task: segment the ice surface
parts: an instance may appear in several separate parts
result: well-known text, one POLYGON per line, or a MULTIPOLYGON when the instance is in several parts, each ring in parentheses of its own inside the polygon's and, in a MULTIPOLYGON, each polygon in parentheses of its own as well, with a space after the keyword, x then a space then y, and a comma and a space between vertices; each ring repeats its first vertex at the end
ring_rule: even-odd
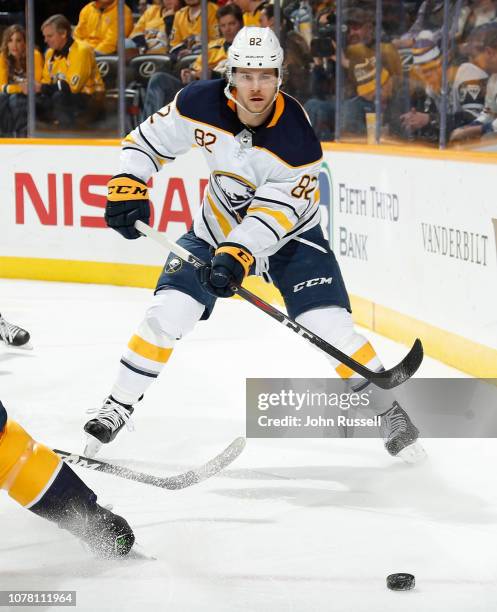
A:
MULTIPOLYGON (((80 469, 78 473, 96 490, 102 503, 110 503, 133 524, 138 542, 158 561, 95 562, 71 536, 20 508, 4 493, 0 503, 0 589, 76 589, 79 610, 256 611, 450 612, 491 611, 497 607, 497 498, 495 476, 497 449, 493 440, 424 440, 430 459, 422 466, 410 467, 388 456, 379 440, 308 440, 249 440, 242 456, 220 476, 183 491, 167 491, 80 469), (410 593, 389 592, 385 585, 386 574, 404 571, 416 574, 417 588, 410 593)), ((102 456, 140 470, 169 475, 207 460, 244 431, 245 377, 328 377, 329 363, 308 344, 246 303, 220 300, 212 317, 179 344, 162 378, 152 387, 135 414, 135 433, 123 432, 102 456)), ((0 313, 31 331, 34 351, 22 352, 0 348, 0 396, 11 414, 39 440, 62 449, 81 451, 85 409, 99 404, 108 392, 123 348, 151 297, 148 290, 86 285, 2 280, 0 284, 0 313)), ((407 348, 365 331, 388 368, 405 354, 407 348)), ((457 372, 426 357, 420 373, 425 376, 460 376, 457 372)))

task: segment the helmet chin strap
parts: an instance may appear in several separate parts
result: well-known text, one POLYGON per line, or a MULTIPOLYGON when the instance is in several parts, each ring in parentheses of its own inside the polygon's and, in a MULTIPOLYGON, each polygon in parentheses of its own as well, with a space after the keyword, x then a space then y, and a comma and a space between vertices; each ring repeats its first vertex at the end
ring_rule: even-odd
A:
POLYGON ((246 112, 250 114, 258 116, 263 114, 272 106, 276 99, 279 92, 280 84, 279 82, 274 95, 273 98, 269 104, 262 110, 258 112, 251 111, 238 101, 231 93, 230 88, 235 86, 230 82, 228 82, 224 90, 224 93, 227 98, 232 101, 246 112))

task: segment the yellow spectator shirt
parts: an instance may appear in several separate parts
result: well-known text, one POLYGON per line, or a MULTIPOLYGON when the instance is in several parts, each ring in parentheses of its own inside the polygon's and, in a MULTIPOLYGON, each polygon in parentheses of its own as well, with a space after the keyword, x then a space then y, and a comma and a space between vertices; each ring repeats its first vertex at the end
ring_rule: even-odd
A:
MULTIPOLYGON (((375 50, 374 46, 367 46, 361 43, 347 46, 344 53, 349 61, 349 76, 350 82, 356 85, 356 81, 354 73, 354 68, 358 63, 362 63, 367 59, 375 56, 375 50)), ((392 43, 381 43, 380 48, 381 46, 382 67, 388 70, 389 74, 394 77, 400 77, 402 73, 402 65, 399 53, 392 43)))
POLYGON ((265 1, 259 4, 254 11, 250 12, 251 11, 244 12, 243 15, 244 26, 253 26, 260 27, 260 17, 262 9, 266 3, 265 1))
MULTIPOLYGON (((13 94, 22 93, 21 85, 21 81, 27 80, 27 74, 21 75, 14 75, 14 77, 9 78, 9 73, 7 59, 2 55, 0 55, 0 92, 2 93, 13 94)), ((41 82, 43 66, 43 57, 39 50, 35 49, 34 54, 34 67, 35 81, 41 82)))
MULTIPOLYGON (((213 41, 209 42, 208 49, 208 65, 210 69, 215 68, 219 63, 227 58, 227 53, 224 47, 225 42, 225 38, 220 38, 213 41)), ((202 68, 202 58, 200 55, 195 61, 192 66, 192 70, 196 72, 200 73, 202 68)))
POLYGON ((85 43, 74 39, 69 48, 57 53, 52 49, 46 50, 42 79, 42 84, 56 84, 58 80, 67 81, 72 93, 78 93, 91 94, 104 91, 104 85, 96 63, 93 49, 85 43))
POLYGON ((165 32, 164 17, 165 10, 160 6, 155 4, 148 7, 144 13, 140 18, 134 27, 130 35, 130 39, 141 34, 147 35, 148 31, 156 32, 158 31, 165 32))
MULTIPOLYGON (((118 29, 118 2, 116 0, 109 7, 104 10, 97 8, 96 2, 91 2, 83 7, 80 13, 78 23, 73 34, 74 38, 86 42, 97 52, 103 54, 115 54, 117 49, 118 29)), ((125 36, 129 36, 133 26, 133 22, 132 13, 129 7, 125 4, 125 36)))
MULTIPOLYGON (((186 6, 176 13, 174 19, 170 42, 170 49, 182 43, 190 37, 194 36, 198 42, 200 42, 201 28, 201 14, 192 20, 190 17, 190 8, 186 6)), ((217 15, 217 6, 210 2, 207 3, 208 11, 208 39, 211 40, 218 37, 217 15)))

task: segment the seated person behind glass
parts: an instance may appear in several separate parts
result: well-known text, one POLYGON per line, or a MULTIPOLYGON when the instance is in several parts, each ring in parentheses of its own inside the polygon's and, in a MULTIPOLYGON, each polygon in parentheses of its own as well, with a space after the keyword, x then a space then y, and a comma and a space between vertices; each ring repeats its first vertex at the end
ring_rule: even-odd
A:
POLYGON ((183 6, 183 0, 158 0, 147 8, 134 27, 128 39, 126 39, 126 46, 127 50, 135 49, 135 52, 154 54, 153 53, 164 54, 168 52, 169 46, 169 37, 171 33, 175 13, 183 6))
MULTIPOLYGON (((349 99, 344 102, 341 120, 342 131, 349 134, 362 135, 367 134, 367 114, 375 114, 376 84, 376 59, 372 57, 367 59, 361 64, 356 64, 354 68, 357 96, 349 99)), ((399 102, 393 91, 393 81, 388 71, 382 67, 381 76, 381 96, 382 118, 382 135, 399 136, 404 135, 399 119, 399 102)))
MULTIPOLYGON (((96 55, 116 54, 117 50, 117 45, 119 25, 118 22, 118 4, 117 0, 94 0, 83 7, 80 13, 78 23, 73 33, 74 39, 84 42, 93 48, 96 55)), ((131 9, 124 3, 125 32, 125 36, 129 35, 133 27, 133 19, 131 9)))
POLYGON ((41 27, 44 38, 48 48, 45 57, 42 78, 41 92, 37 100, 37 110, 44 120, 57 122, 63 129, 73 126, 76 118, 91 110, 93 103, 97 101, 98 94, 102 94, 104 90, 103 82, 97 67, 93 50, 90 46, 83 42, 75 40, 71 37, 71 23, 62 15, 54 15, 46 20, 41 27))
MULTIPOLYGON (((217 12, 218 27, 222 37, 208 43, 208 63, 210 76, 216 78, 223 77, 226 69, 227 52, 239 30, 243 27, 243 14, 240 8, 235 4, 229 4, 219 8, 217 12)), ((195 80, 201 78, 202 66, 202 59, 200 54, 190 67, 181 70, 181 78, 183 85, 195 80)))
MULTIPOLYGON (((424 140, 433 142, 438 141, 440 132, 441 89, 442 81, 442 60, 440 48, 435 42, 433 33, 429 31, 422 31, 412 47, 413 63, 410 73, 411 84, 411 110, 401 115, 401 121, 410 138, 420 138, 424 140)), ((447 115, 447 121, 448 133, 452 128, 453 117, 449 108, 447 115)))
MULTIPOLYGON (((354 66, 364 62, 367 58, 374 57, 376 53, 375 26, 375 15, 372 11, 353 7, 344 12, 344 19, 346 26, 345 42, 346 42, 344 51, 347 62, 345 66, 348 70, 347 78, 349 83, 356 88, 354 66)), ((395 88, 402 75, 402 63, 400 55, 392 43, 381 42, 380 46, 381 52, 382 65, 389 73, 394 82, 395 88)))
POLYGON ((494 125, 496 107, 497 63, 497 22, 481 25, 472 31, 467 42, 469 53, 469 62, 463 63, 458 69, 455 77, 453 94, 457 111, 460 107, 463 112, 464 124, 454 129, 450 136, 452 142, 473 138, 479 138, 484 135, 497 131, 494 125))
MULTIPOLYGON (((27 101, 26 97, 28 90, 26 50, 26 34, 24 28, 19 25, 13 25, 4 30, 0 52, 0 136, 26 136, 27 130, 27 101)), ((36 48, 34 54, 35 74, 34 91, 38 92, 41 87, 41 80, 43 65, 43 56, 36 48)))
MULTIPOLYGON (((174 17, 173 26, 169 42, 170 46, 170 53, 173 59, 179 59, 184 56, 190 54, 201 54, 201 5, 200 0, 186 0, 186 6, 178 11, 174 17)), ((211 2, 207 2, 207 9, 208 33, 208 40, 216 39, 219 35, 216 16, 217 12, 217 7, 211 2)))

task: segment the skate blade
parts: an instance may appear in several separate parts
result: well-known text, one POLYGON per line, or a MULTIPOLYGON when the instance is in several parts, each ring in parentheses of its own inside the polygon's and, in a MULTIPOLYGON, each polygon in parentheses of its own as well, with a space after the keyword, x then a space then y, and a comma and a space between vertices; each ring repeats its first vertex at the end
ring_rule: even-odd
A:
POLYGON ((21 346, 15 346, 1 341, 0 344, 3 348, 9 351, 15 352, 32 351, 34 347, 31 343, 31 341, 29 341, 25 344, 21 346))
POLYGON ((94 458, 100 450, 102 446, 102 443, 94 437, 88 434, 86 436, 86 442, 85 447, 83 451, 83 455, 89 458, 94 458))
POLYGON ((427 454, 420 442, 416 441, 402 449, 396 456, 403 460, 405 462, 409 464, 418 464, 424 462, 427 458, 427 454))

